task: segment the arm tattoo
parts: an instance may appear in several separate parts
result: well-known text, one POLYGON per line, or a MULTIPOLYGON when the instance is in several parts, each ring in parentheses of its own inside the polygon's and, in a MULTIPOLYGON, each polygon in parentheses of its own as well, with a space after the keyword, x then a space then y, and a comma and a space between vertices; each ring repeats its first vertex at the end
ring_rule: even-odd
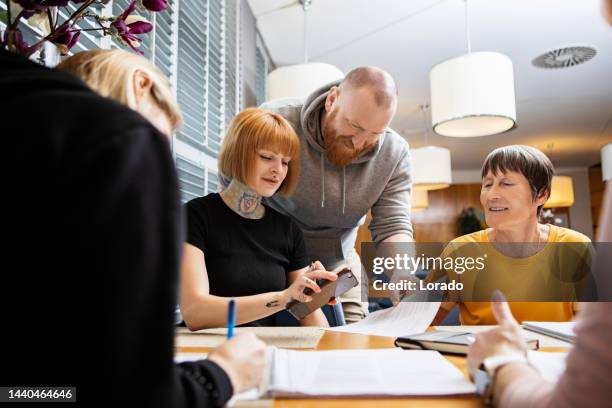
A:
POLYGON ((277 307, 279 304, 280 303, 276 300, 272 301, 271 301, 267 303, 266 302, 266 307, 270 308, 275 307, 277 307))

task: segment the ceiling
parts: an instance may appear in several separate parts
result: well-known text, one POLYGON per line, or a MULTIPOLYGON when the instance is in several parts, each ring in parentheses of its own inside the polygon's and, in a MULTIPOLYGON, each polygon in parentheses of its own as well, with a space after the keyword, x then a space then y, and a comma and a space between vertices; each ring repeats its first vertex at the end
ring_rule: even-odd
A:
MULTIPOLYGON (((600 0, 468 0, 472 51, 499 51, 512 59, 514 67, 518 128, 496 136, 457 139, 435 135, 430 129, 428 143, 451 148, 453 169, 478 169, 488 152, 496 147, 509 144, 529 144, 549 153, 548 145, 553 143, 552 160, 556 167, 586 167, 599 163, 601 146, 612 140, 612 29, 602 15, 600 0), (597 55, 585 64, 558 70, 546 70, 534 67, 531 60, 544 52, 568 45, 588 45, 597 49, 597 55)), ((357 66, 375 65, 389 72, 395 79, 399 89, 399 107, 391 126, 406 138, 413 147, 424 145, 423 118, 418 106, 429 101, 429 70, 437 63, 466 52, 464 0, 313 0, 308 13, 308 60, 334 64, 345 73, 357 66)), ((247 0, 257 20, 257 27, 275 65, 280 66, 303 62, 303 10, 296 0, 247 0)))

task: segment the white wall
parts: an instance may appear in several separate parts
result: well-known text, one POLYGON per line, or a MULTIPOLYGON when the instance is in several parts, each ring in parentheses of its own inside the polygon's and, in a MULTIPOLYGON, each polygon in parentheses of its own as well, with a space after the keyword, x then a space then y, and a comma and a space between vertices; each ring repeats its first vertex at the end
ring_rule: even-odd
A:
MULTIPOLYGON (((592 219, 588 172, 588 168, 557 168, 555 174, 569 176, 573 178, 573 184, 575 201, 573 206, 569 208, 570 224, 570 228, 584 234, 593 239, 592 219)), ((452 173, 452 180, 453 184, 481 183, 480 169, 474 170, 454 170, 452 173)))

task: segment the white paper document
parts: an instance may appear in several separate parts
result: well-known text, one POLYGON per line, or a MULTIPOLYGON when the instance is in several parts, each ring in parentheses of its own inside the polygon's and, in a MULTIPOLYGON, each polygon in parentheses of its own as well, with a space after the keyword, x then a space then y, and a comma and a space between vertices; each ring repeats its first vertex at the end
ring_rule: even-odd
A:
POLYGON ((393 307, 371 313, 362 320, 358 322, 344 326, 333 327, 325 330, 371 335, 391 337, 395 338, 412 334, 423 333, 429 326, 432 322, 440 306, 440 302, 420 302, 404 301, 393 307))
POLYGON ((561 375, 565 370, 566 364, 567 352, 542 352, 530 350, 528 353, 528 360, 531 365, 536 368, 545 379, 552 382, 556 382, 561 375))
POLYGON ((267 382, 262 389, 263 393, 272 396, 296 397, 304 396, 409 396, 470 394, 475 392, 474 385, 465 378, 462 372, 436 351, 407 351, 400 349, 337 350, 311 352, 280 349, 272 349, 268 367, 267 382))

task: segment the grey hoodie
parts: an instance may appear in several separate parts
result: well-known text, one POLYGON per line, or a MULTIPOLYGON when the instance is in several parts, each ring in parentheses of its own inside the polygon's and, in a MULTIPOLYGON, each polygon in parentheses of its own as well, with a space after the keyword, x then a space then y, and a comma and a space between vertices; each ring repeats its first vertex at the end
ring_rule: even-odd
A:
MULTIPOLYGON (((412 237, 412 227, 410 219, 411 165, 408 143, 391 129, 387 129, 373 149, 367 152, 342 169, 330 163, 326 157, 323 138, 320 127, 320 118, 329 89, 340 82, 327 85, 317 90, 306 99, 282 99, 262 104, 262 108, 282 115, 292 124, 301 141, 300 165, 300 175, 297 189, 291 197, 274 196, 264 201, 266 205, 292 218, 303 231, 308 253, 313 260, 320 260, 328 270, 332 269, 340 262, 344 260, 354 246, 358 227, 364 222, 366 213, 372 209, 372 219, 369 226, 374 242, 380 242, 393 234, 403 233, 412 237)), ((225 179, 221 182, 225 187, 229 181, 225 179)))

